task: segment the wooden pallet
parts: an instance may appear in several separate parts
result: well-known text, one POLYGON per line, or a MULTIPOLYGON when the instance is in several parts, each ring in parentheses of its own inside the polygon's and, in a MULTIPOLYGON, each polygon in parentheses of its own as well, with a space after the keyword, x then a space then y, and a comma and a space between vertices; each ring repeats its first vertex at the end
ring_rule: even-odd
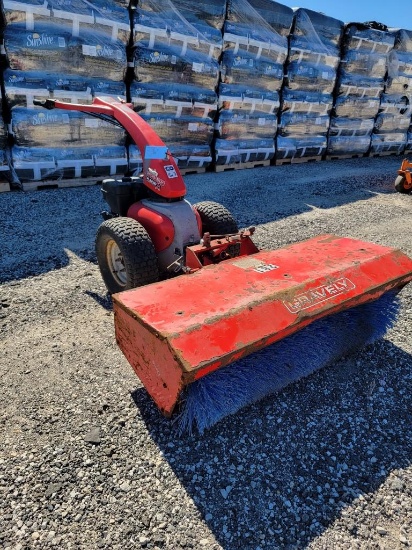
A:
POLYGON ((237 163, 221 165, 214 165, 214 172, 219 172, 233 170, 249 169, 263 166, 265 167, 271 165, 271 160, 264 160, 260 161, 241 163, 237 163))
POLYGON ((181 175, 196 174, 201 173, 205 173, 206 171, 206 167, 189 167, 185 168, 179 168, 181 175))
POLYGON ((6 192, 10 191, 10 186, 8 182, 6 182, 0 181, 0 193, 2 192, 6 192))
POLYGON ((300 163, 317 162, 322 161, 322 157, 321 156, 317 156, 315 157, 297 157, 286 159, 276 159, 275 163, 277 164, 275 165, 296 164, 300 163))
POLYGON ((341 154, 328 155, 325 157, 327 161, 328 160, 336 160, 345 159, 360 158, 364 158, 365 156, 365 154, 360 153, 358 154, 345 154, 339 155, 341 154))
POLYGON ((370 157, 374 157, 391 156, 399 156, 403 154, 404 153, 385 151, 387 152, 378 152, 372 153, 372 151, 369 155, 370 157))
POLYGON ((61 188, 91 186, 99 184, 102 180, 98 178, 94 177, 88 178, 80 178, 57 180, 49 180, 37 181, 23 182, 22 187, 24 191, 28 191, 43 190, 61 188))

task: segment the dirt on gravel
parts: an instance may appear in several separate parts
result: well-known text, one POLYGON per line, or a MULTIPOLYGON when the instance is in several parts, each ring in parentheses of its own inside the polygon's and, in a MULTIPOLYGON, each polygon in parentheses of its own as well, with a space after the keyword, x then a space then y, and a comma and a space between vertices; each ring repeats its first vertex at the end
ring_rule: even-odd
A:
MULTIPOLYGON (((204 434, 178 437, 173 422, 161 416, 115 343, 112 307, 96 263, 94 240, 105 204, 98 186, 0 193, 0 547, 5 549, 146 548, 227 550, 322 549, 397 549, 412 546, 412 356, 412 284, 402 289, 400 318, 383 339, 218 423, 204 434)), ((225 204, 242 227, 256 225, 255 242, 261 248, 276 248, 323 233, 332 233, 396 247, 412 257, 412 195, 396 194, 393 184, 402 158, 393 156, 319 162, 185 176, 189 201, 212 200, 225 204)))

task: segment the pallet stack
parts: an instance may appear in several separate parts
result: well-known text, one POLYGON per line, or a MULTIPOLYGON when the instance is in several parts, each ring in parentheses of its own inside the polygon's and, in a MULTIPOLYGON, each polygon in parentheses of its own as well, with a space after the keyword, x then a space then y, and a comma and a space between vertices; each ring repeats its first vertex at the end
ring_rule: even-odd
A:
POLYGON ((130 34, 128 10, 111 2, 109 8, 104 0, 95 0, 92 4, 85 0, 34 0, 17 2, 4 0, 5 29, 4 34, 4 46, 7 68, 3 75, 5 99, 5 109, 13 142, 11 150, 11 158, 15 172, 20 182, 65 179, 112 174, 124 171, 127 164, 125 133, 121 129, 82 113, 59 110, 48 111, 33 104, 34 99, 41 100, 55 98, 70 102, 91 102, 95 95, 115 95, 125 97, 124 75, 127 67, 126 56, 126 47, 130 34))
POLYGON ((331 109, 333 104, 333 94, 340 58, 340 47, 343 25, 341 21, 307 9, 296 10, 289 46, 289 53, 286 67, 287 73, 285 85, 282 90, 280 125, 277 140, 277 163, 291 162, 306 159, 321 160, 326 151, 331 109))
POLYGON ((152 126, 167 145, 182 169, 205 169, 212 161, 212 143, 217 102, 216 86, 218 81, 219 67, 218 60, 222 51, 222 29, 225 16, 226 0, 203 0, 195 3, 187 0, 140 0, 133 15, 133 80, 130 85, 131 101, 142 117, 152 126))
POLYGON ((395 32, 395 43, 393 49, 389 52, 387 60, 387 77, 385 81, 384 90, 381 96, 379 110, 375 120, 371 141, 371 155, 392 154, 399 154, 412 148, 412 138, 410 130, 412 106, 412 31, 400 29, 395 32))
POLYGON ((141 154, 122 129, 83 113, 60 110, 48 111, 35 105, 33 101, 55 98, 70 102, 89 103, 95 96, 121 98, 131 102, 137 112, 153 127, 170 149, 183 173, 259 166, 369 155, 401 154, 412 151, 412 32, 404 29, 391 30, 377 22, 346 23, 309 9, 287 7, 272 0, 53 0, 0 0, 0 18, 2 106, 0 114, 0 191, 8 188, 7 182, 24 188, 51 180, 73 184, 142 169, 141 154))
MULTIPOLYGON (((342 47, 342 56, 337 80, 336 97, 332 116, 328 140, 327 156, 331 158, 345 156, 361 156, 369 152, 376 119, 380 106, 380 98, 384 88, 387 69, 387 57, 394 45, 394 34, 389 32, 383 25, 372 22, 363 24, 357 23, 351 23, 345 26, 342 47)), ((377 139, 375 152, 380 148, 377 139)))
POLYGON ((215 161, 217 169, 240 165, 245 166, 252 166, 263 163, 269 164, 275 153, 275 141, 279 103, 279 93, 283 82, 284 66, 287 55, 287 38, 293 21, 293 10, 270 0, 230 0, 228 4, 227 18, 225 22, 223 40, 223 53, 220 67, 221 73, 218 91, 219 101, 219 114, 217 124, 217 136, 215 142, 215 161))

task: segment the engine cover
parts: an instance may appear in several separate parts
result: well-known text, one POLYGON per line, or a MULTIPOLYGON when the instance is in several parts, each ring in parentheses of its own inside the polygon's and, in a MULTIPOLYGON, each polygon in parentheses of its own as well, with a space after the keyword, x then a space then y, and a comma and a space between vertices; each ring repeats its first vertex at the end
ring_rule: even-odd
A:
POLYGON ((196 215, 191 205, 187 200, 183 200, 169 203, 156 201, 148 199, 144 199, 132 205, 129 210, 127 215, 138 221, 143 225, 151 238, 157 252, 160 271, 166 272, 174 272, 181 271, 179 265, 183 265, 184 248, 200 242, 200 234, 196 215))

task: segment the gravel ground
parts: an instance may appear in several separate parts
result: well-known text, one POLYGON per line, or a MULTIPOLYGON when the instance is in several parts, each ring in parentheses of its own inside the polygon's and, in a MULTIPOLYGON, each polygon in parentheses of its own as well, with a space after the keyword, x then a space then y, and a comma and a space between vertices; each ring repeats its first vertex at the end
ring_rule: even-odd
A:
MULTIPOLYGON (((229 550, 298 549, 402 549, 412 545, 412 372, 412 284, 402 291, 402 311, 397 323, 386 338, 219 423, 202 436, 176 437, 175 426, 158 412, 115 343, 112 310, 95 261, 94 238, 104 204, 97 186, 0 194, 0 326, 1 330, 0 457, 0 547, 4 549, 57 549, 136 548, 229 550)), ((261 247, 277 247, 322 233, 331 232, 401 248, 412 257, 412 197, 395 193, 393 183, 401 158, 390 157, 316 163, 186 176, 189 201, 216 200, 229 208, 242 226, 257 225, 255 242, 261 247)))

